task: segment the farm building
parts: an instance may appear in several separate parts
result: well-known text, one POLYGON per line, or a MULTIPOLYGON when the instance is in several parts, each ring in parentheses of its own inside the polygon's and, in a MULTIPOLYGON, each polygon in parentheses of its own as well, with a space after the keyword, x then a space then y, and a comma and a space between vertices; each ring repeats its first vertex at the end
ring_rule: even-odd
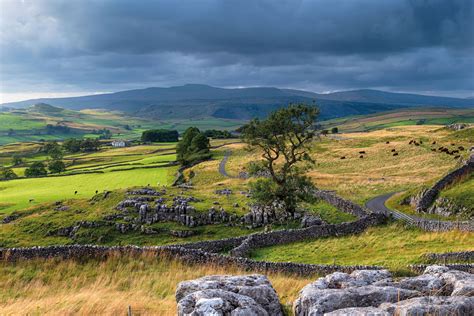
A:
POLYGON ((114 140, 114 142, 113 140, 111 144, 113 148, 114 147, 121 148, 123 147, 127 147, 130 146, 130 142, 123 140, 114 140))

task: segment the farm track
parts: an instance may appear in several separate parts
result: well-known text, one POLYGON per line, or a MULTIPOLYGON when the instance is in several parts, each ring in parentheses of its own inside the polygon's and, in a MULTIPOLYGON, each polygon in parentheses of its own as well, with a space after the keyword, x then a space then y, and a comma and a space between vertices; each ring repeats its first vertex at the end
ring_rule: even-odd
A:
POLYGON ((230 156, 231 156, 232 152, 231 150, 226 150, 224 154, 224 156, 219 165, 219 173, 225 177, 230 178, 235 178, 227 173, 226 169, 226 165, 230 156))

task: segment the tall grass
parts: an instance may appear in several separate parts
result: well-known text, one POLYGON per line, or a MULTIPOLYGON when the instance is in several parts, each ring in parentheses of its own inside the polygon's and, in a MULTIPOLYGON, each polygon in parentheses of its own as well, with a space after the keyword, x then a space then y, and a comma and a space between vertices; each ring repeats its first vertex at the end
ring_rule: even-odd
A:
MULTIPOLYGON (((176 305, 174 294, 177 284, 181 281, 214 274, 246 274, 251 273, 231 267, 195 265, 184 264, 176 260, 162 257, 157 258, 149 255, 113 257, 100 261, 91 259, 81 262, 73 260, 43 259, 13 263, 0 262, 0 281, 2 289, 0 293, 0 314, 43 314, 66 315, 70 314, 89 315, 124 315, 130 305, 134 315, 176 315, 176 305)), ((316 276, 304 278, 279 274, 267 274, 280 297, 282 303, 288 309, 302 287, 313 280, 316 276)))

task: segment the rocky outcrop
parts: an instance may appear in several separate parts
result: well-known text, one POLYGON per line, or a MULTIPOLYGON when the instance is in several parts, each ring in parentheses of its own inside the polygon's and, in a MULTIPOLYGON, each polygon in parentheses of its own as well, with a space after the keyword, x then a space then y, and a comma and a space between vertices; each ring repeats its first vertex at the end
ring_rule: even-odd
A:
POLYGON ((262 275, 231 276, 227 275, 215 275, 179 283, 175 294, 178 305, 178 315, 275 315, 283 315, 278 297, 270 282, 266 276, 262 275))
POLYGON ((294 304, 295 315, 311 315, 315 316, 322 315, 455 315, 471 315, 474 311, 474 275, 463 271, 451 270, 445 266, 429 266, 421 276, 400 279, 395 281, 387 270, 369 270, 355 271, 350 274, 337 272, 319 279, 303 288, 294 304))
POLYGON ((422 316, 436 315, 439 316, 464 315, 474 315, 474 298, 470 297, 456 296, 443 297, 437 296, 431 296, 429 297, 418 297, 394 303, 385 303, 380 306, 380 309, 386 311, 391 315, 422 316))

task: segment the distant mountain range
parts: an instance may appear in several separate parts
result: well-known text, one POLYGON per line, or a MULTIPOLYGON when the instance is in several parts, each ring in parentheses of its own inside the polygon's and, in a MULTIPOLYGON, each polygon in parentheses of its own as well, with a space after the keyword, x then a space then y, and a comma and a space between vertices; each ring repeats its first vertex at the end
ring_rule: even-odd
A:
POLYGON ((310 104, 314 103, 321 108, 321 119, 326 119, 351 115, 361 115, 402 108, 418 106, 441 107, 474 107, 474 98, 456 98, 385 92, 376 90, 361 90, 345 91, 326 94, 320 94, 307 91, 266 87, 230 89, 197 84, 186 85, 166 88, 150 88, 76 97, 60 98, 43 98, 2 104, 3 107, 16 108, 23 108, 39 103, 44 103, 63 108, 76 110, 98 108, 123 111, 132 115, 161 119, 185 119, 211 117, 229 119, 249 119, 255 117, 263 117, 273 110, 286 105, 299 102, 310 104))

